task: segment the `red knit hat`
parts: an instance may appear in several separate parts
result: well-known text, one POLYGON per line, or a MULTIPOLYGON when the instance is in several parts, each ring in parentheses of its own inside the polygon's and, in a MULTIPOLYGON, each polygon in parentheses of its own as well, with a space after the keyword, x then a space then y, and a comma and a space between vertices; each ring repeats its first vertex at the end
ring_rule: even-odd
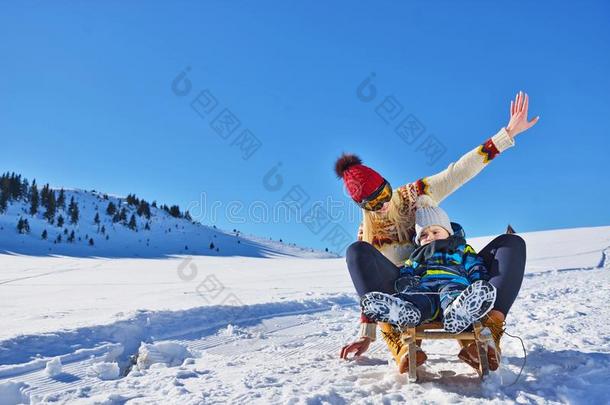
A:
POLYGON ((368 197, 382 185, 385 180, 381 175, 374 170, 362 164, 361 159, 354 154, 344 154, 335 162, 335 171, 338 177, 343 179, 345 185, 353 200, 359 202, 368 197))

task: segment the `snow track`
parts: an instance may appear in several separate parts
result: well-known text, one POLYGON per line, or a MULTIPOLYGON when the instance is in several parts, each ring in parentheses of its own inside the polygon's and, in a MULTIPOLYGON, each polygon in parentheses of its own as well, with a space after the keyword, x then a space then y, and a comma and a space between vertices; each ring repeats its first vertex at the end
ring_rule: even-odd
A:
MULTIPOLYGON (((277 303, 254 305, 240 312, 241 317, 232 319, 236 325, 256 325, 245 330, 231 325, 219 331, 219 326, 226 326, 225 320, 197 328, 185 327, 199 311, 212 312, 220 308, 208 307, 179 312, 174 315, 149 313, 142 314, 131 320, 118 322, 114 324, 45 336, 21 337, 1 344, 6 360, 10 356, 8 347, 15 347, 27 344, 38 350, 46 346, 58 350, 58 341, 65 341, 60 347, 64 349, 79 342, 96 343, 84 337, 95 336, 100 340, 123 335, 125 339, 119 343, 101 343, 96 347, 78 350, 74 353, 59 355, 63 365, 62 372, 59 376, 50 377, 45 374, 44 367, 51 357, 42 358, 22 364, 0 366, 0 383, 10 380, 17 380, 30 386, 24 391, 33 398, 52 398, 61 393, 104 389, 110 382, 101 382, 87 371, 96 363, 118 361, 125 368, 130 355, 135 353, 140 341, 163 341, 168 338, 183 345, 193 352, 204 352, 221 355, 231 353, 233 343, 244 340, 244 336, 264 336, 258 344, 250 344, 248 350, 257 350, 272 343, 289 347, 302 346, 305 339, 310 339, 308 349, 339 351, 336 343, 323 343, 313 340, 317 333, 301 334, 301 329, 310 329, 317 318, 315 313, 332 311, 342 308, 357 307, 357 300, 345 295, 338 295, 335 299, 277 303), (182 323, 183 329, 170 331, 153 339, 149 334, 153 331, 169 331, 168 324, 182 323)), ((297 354, 298 350, 291 350, 280 355, 287 358, 297 354)), ((27 354, 28 350, 22 350, 21 355, 27 354)))

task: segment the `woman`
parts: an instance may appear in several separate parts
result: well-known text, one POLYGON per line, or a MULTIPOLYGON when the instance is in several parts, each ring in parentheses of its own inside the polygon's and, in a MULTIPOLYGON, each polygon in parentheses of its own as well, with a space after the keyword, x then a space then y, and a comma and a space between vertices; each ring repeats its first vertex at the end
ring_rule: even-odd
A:
MULTIPOLYGON (((427 195, 438 203, 477 174, 500 153, 514 145, 514 137, 538 123, 539 116, 528 122, 527 117, 529 100, 527 95, 520 91, 511 103, 509 123, 495 135, 463 156, 440 173, 423 178, 393 190, 387 180, 372 169, 363 165, 359 158, 353 155, 342 155, 336 163, 335 171, 343 181, 352 198, 363 210, 363 219, 358 231, 358 241, 349 246, 346 253, 346 259, 351 278, 360 297, 371 291, 395 292, 394 283, 402 265, 414 248, 413 242, 416 202, 418 196, 427 195)), ((490 272, 490 282, 497 288, 497 298, 494 308, 482 323, 490 329, 494 338, 494 344, 489 351, 490 368, 494 371, 498 366, 504 320, 519 291, 524 273, 526 249, 522 238, 513 234, 505 234, 497 237, 479 252, 490 272)), ((376 339, 376 323, 361 314, 360 338, 344 346, 339 356, 345 360, 352 351, 358 356, 366 352, 371 342, 376 339)), ((382 334, 402 373, 408 369, 408 356, 404 355, 406 351, 401 342, 399 332, 390 325, 379 323, 382 334)), ((462 341, 459 358, 475 368, 479 368, 476 346, 473 341, 462 341)), ((417 355, 417 366, 426 360, 426 354, 419 349, 417 355)))

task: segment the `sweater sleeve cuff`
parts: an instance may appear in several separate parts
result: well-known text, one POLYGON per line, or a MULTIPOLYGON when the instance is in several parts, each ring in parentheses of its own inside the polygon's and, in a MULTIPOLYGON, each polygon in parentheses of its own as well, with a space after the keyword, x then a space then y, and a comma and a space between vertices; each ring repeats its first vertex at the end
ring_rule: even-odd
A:
POLYGON ((514 141, 508 134, 505 127, 502 127, 500 131, 495 135, 491 139, 491 140, 495 146, 499 153, 501 153, 505 150, 515 145, 514 141))
POLYGON ((377 324, 375 323, 361 323, 360 326, 360 337, 366 337, 370 338, 371 342, 376 340, 376 330, 377 324))
POLYGON ((364 315, 364 314, 362 311, 360 317, 360 322, 363 323, 375 323, 377 322, 373 320, 364 315))

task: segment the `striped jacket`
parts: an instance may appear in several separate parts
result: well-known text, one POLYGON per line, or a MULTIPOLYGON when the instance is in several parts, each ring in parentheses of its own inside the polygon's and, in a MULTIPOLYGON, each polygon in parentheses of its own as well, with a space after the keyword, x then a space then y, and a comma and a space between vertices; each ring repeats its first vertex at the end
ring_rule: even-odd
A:
POLYGON ((416 249, 405 262, 404 266, 400 270, 400 276, 414 276, 419 277, 419 282, 421 286, 435 289, 440 285, 450 282, 466 285, 481 279, 488 279, 489 275, 482 259, 470 245, 461 236, 451 235, 447 239, 435 240, 416 249))

